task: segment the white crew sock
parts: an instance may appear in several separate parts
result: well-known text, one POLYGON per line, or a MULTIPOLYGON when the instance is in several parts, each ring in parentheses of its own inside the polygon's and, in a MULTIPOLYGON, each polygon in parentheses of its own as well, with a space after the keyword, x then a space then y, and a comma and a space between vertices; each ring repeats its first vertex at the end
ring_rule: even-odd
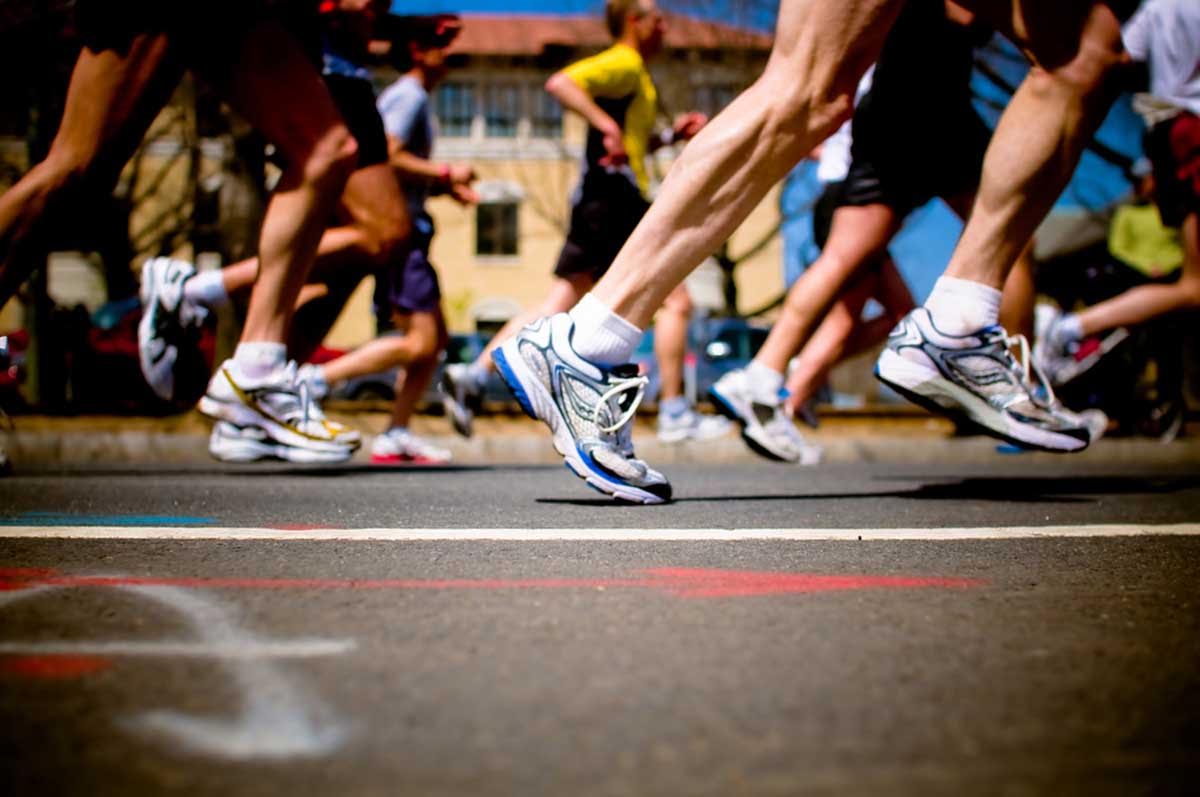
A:
MULTIPOLYGON (((467 369, 467 376, 478 391, 482 391, 486 386, 491 371, 487 364, 483 362, 476 362, 469 365, 467 369)), ((488 357, 487 363, 492 362, 488 357)))
POLYGON ((1069 344, 1082 340, 1083 336, 1081 321, 1077 313, 1067 313, 1059 317, 1051 326, 1049 330, 1050 345, 1061 348, 1065 347, 1069 344))
POLYGON ((575 327, 573 342, 574 349, 582 358, 600 365, 611 366, 629 362, 643 334, 641 330, 615 313, 588 292, 569 313, 575 327))
POLYGON ((245 342, 238 344, 233 359, 242 375, 251 379, 266 378, 287 363, 286 344, 270 342, 245 342))
POLYGON ((937 281, 924 306, 929 311, 935 327, 944 334, 958 336, 971 334, 998 322, 1001 297, 1000 291, 982 283, 942 275, 937 281))
POLYGON ((229 303, 229 296, 226 291, 220 270, 213 270, 198 273, 185 282, 183 288, 184 295, 188 300, 201 305, 207 308, 214 309, 222 307, 229 303))
POLYGON ((746 376, 753 398, 761 403, 774 404, 779 400, 780 392, 784 384, 784 375, 777 371, 756 360, 752 360, 745 370, 746 376))

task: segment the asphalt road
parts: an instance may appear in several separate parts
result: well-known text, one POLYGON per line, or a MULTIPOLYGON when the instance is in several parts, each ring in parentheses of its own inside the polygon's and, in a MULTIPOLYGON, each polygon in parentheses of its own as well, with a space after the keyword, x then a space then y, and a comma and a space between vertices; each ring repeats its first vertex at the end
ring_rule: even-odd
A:
POLYGON ((995 467, 675 467, 680 502, 664 507, 621 507, 594 496, 561 469, 536 467, 393 472, 193 469, 41 472, 0 481, 0 776, 14 794, 999 794, 1194 793, 1200 768, 1200 469, 1124 471, 1038 465, 998 457, 995 467), (361 540, 354 528, 554 529, 558 539, 361 540), (655 538, 656 529, 846 529, 841 540, 655 538), (1072 528, 1083 535, 1111 525, 1175 526, 1173 535, 1009 537, 996 527, 1072 528), (856 531, 935 528, 928 539, 856 539, 856 531), (277 540, 228 539, 238 527, 278 528, 277 540), (171 540, 156 535, 166 528, 199 530, 213 539, 171 540), (936 528, 977 528, 984 539, 941 539, 936 528), (628 540, 594 539, 594 528, 637 530, 628 540), (342 539, 304 539, 311 528, 343 529, 342 539), (12 535, 70 528, 71 539, 12 535), (145 533, 143 539, 107 539, 111 529, 145 533))

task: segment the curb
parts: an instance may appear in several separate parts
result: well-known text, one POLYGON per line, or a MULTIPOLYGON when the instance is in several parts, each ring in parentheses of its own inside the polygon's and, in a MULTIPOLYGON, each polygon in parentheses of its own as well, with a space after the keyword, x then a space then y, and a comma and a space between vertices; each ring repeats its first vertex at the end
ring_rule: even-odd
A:
MULTIPOLYGON (((831 419, 806 437, 824 448, 823 463, 944 464, 1054 463, 1063 464, 1200 467, 1200 437, 1185 437, 1168 444, 1145 438, 1104 438, 1082 453, 1067 455, 1033 452, 1004 453, 996 441, 983 436, 955 437, 948 423, 929 417, 831 419)), ((214 465, 207 451, 208 425, 195 415, 161 419, 131 418, 21 418, 6 440, 9 454, 17 469, 91 466, 214 465)), ((562 463, 540 426, 528 420, 482 418, 479 435, 469 440, 447 433, 444 419, 422 415, 414 420, 413 430, 453 453, 455 465, 558 464, 562 463)), ((634 436, 638 456, 662 466, 702 462, 710 464, 735 464, 767 462, 749 450, 736 434, 704 443, 661 443, 650 424, 640 422, 634 436)), ((387 425, 387 415, 362 413, 343 419, 364 430, 364 444, 353 461, 368 464, 370 443, 387 425)))

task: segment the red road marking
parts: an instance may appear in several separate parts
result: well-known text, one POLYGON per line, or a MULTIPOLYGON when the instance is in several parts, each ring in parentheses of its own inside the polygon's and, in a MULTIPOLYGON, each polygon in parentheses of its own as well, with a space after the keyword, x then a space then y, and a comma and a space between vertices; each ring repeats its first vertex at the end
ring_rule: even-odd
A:
POLYGON ((339 589, 362 590, 498 590, 636 588, 653 589, 684 598, 727 597, 879 589, 969 588, 982 585, 978 580, 957 578, 803 574, 680 568, 661 568, 644 571, 638 578, 543 579, 360 579, 179 578, 59 575, 49 571, 28 570, 0 571, 0 591, 40 586, 93 587, 162 586, 215 589, 339 589))
POLYGON ((38 655, 36 656, 17 656, 0 658, 0 670, 17 675, 47 679, 64 679, 75 678, 112 667, 112 661, 101 657, 78 655, 38 655))

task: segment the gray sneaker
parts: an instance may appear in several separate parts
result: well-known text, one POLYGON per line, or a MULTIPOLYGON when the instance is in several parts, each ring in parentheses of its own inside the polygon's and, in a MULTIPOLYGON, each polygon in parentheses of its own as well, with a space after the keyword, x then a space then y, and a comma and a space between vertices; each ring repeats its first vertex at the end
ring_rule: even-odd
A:
POLYGON ((500 373, 527 414, 546 423, 552 432, 554 448, 562 455, 568 468, 598 491, 626 501, 647 504, 662 503, 671 499, 671 486, 665 477, 634 456, 631 433, 632 421, 648 381, 632 364, 606 369, 584 360, 572 348, 573 323, 567 314, 557 314, 526 327, 492 354, 500 373))
POLYGON ((1087 447, 1093 437, 1086 421, 1075 415, 1063 413, 1048 382, 1031 360, 1028 344, 1023 335, 1010 336, 997 324, 968 335, 954 336, 943 334, 935 327, 928 311, 922 307, 911 311, 892 332, 874 370, 879 380, 910 400, 930 410, 977 427, 988 434, 1026 448, 1057 452, 1079 451, 1087 447), (1019 350, 1020 358, 1013 355, 1012 348, 1019 350))
POLYGON ((470 370, 470 365, 463 363, 455 363, 446 366, 443 371, 439 386, 445 415, 449 418, 455 431, 463 437, 470 438, 473 433, 473 419, 481 404, 480 389, 470 370))
POLYGON ((742 438, 753 451, 768 459, 804 465, 818 465, 822 455, 822 449, 804 438, 793 422, 784 412, 778 395, 770 402, 754 395, 744 369, 735 369, 725 374, 710 387, 709 396, 719 411, 740 426, 742 438))

